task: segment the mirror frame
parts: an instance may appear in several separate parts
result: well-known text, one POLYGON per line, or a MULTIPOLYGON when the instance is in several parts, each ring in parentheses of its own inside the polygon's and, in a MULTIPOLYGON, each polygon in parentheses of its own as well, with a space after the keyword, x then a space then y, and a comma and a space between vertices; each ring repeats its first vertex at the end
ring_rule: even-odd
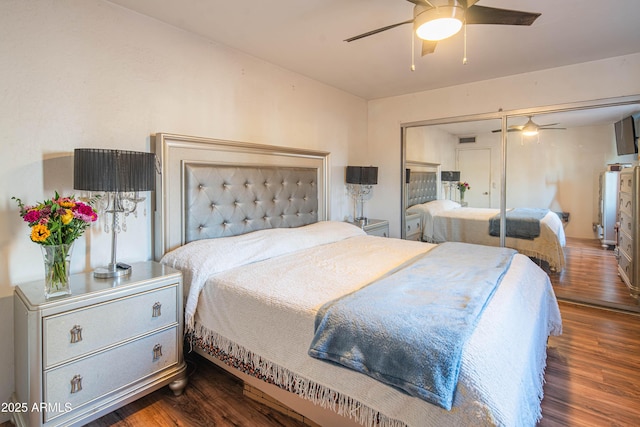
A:
POLYGON ((501 168, 500 207, 500 246, 504 248, 506 239, 506 197, 507 143, 507 123, 510 118, 543 114, 576 111, 636 104, 640 104, 640 94, 617 97, 539 107, 504 111, 501 108, 498 112, 442 118, 413 122, 401 123, 401 180, 400 184, 401 192, 400 196, 401 210, 401 238, 406 240, 405 202, 406 198, 405 179, 407 144, 406 137, 407 129, 415 127, 487 120, 501 120, 501 168))

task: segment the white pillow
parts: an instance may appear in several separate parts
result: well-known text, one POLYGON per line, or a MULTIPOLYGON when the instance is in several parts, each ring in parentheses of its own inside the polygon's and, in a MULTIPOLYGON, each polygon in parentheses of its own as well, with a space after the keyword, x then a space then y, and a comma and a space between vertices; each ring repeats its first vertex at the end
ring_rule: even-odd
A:
POLYGON ((460 208, 461 206, 460 204, 454 201, 446 199, 440 200, 435 200, 427 202, 423 204, 411 206, 407 210, 408 213, 426 213, 434 215, 445 210, 460 208))

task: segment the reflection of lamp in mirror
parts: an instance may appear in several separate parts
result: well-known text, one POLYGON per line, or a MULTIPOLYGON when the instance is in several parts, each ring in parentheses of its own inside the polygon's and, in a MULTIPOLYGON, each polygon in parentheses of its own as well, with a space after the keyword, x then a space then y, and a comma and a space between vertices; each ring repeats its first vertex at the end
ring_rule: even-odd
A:
POLYGON ((100 216, 111 213, 111 225, 106 221, 104 226, 105 232, 111 231, 112 235, 111 261, 107 267, 99 267, 94 272, 94 276, 100 278, 118 277, 130 274, 131 270, 130 266, 116 262, 117 232, 126 231, 126 216, 136 213, 137 204, 145 200, 138 192, 145 191, 153 191, 155 187, 155 157, 153 153, 105 149, 74 149, 74 189, 94 192, 104 192, 96 196, 97 202, 96 206, 100 216))
POLYGON ((456 188, 457 184, 460 179, 460 171, 441 171, 441 180, 445 188, 445 192, 448 196, 449 200, 453 200, 453 189, 456 188))
POLYGON ((356 203, 356 216, 355 220, 365 224, 367 223, 367 219, 364 215, 364 202, 372 197, 372 185, 377 184, 378 168, 371 166, 366 167, 356 166, 347 166, 346 171, 346 182, 349 193, 354 199, 356 203))

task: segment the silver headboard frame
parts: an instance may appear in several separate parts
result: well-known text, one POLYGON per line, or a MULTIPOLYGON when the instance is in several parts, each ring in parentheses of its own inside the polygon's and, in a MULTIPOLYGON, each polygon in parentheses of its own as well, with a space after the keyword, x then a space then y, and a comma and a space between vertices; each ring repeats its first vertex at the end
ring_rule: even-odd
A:
POLYGON ((413 161, 407 161, 405 166, 410 170, 409 177, 408 188, 406 192, 407 196, 407 202, 404 208, 407 208, 417 204, 421 204, 430 201, 440 199, 441 189, 440 170, 441 166, 437 164, 413 161))
POLYGON ((330 154, 325 152, 160 133, 155 135, 155 151, 161 171, 158 177, 155 196, 154 235, 154 257, 158 260, 167 252, 193 240, 231 236, 267 228, 297 227, 329 218, 329 187, 328 178, 330 154))

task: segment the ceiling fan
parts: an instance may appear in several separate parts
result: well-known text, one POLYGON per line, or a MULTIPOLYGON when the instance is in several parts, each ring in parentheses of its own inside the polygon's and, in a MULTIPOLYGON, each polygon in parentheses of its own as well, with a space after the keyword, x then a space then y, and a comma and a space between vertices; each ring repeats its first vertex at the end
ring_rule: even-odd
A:
MULTIPOLYGON (((528 116, 528 121, 523 125, 515 125, 509 126, 507 131, 510 132, 521 131, 524 136, 532 136, 537 135, 539 131, 544 130, 563 130, 567 128, 553 127, 558 125, 560 123, 555 123, 543 125, 538 125, 532 120, 532 116, 528 116)), ((501 132, 501 129, 491 131, 494 133, 501 132)))
POLYGON ((415 5, 412 19, 387 26, 345 39, 346 42, 352 42, 402 25, 412 23, 418 37, 422 39, 422 56, 434 52, 438 41, 452 36, 461 30, 463 24, 486 24, 509 25, 522 25, 527 26, 531 25, 542 14, 489 7, 475 5, 479 0, 407 0, 415 5))

